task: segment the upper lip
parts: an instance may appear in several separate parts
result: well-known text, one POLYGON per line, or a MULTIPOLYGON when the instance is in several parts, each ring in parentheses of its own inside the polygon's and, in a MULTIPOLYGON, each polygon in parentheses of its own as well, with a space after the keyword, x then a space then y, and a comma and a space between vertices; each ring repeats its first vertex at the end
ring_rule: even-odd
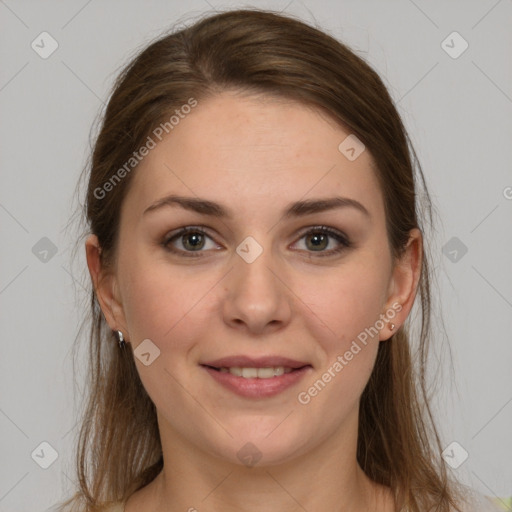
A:
POLYGON ((276 356, 269 356, 253 358, 248 356, 239 355, 237 356, 231 356, 205 362, 200 364, 217 368, 229 368, 233 367, 252 368, 282 367, 297 368, 301 368, 310 364, 308 363, 284 357, 276 356))

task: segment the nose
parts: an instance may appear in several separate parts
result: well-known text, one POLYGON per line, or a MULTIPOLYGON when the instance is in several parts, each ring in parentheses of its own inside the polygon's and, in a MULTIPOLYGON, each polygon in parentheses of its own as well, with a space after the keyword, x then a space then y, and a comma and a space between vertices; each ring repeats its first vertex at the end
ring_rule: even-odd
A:
POLYGON ((223 309, 224 320, 230 327, 256 335, 267 334, 283 328, 290 322, 292 307, 293 294, 289 286, 285 273, 276 260, 272 258, 272 250, 264 250, 256 259, 250 263, 236 253, 234 267, 228 274, 226 279, 223 309))

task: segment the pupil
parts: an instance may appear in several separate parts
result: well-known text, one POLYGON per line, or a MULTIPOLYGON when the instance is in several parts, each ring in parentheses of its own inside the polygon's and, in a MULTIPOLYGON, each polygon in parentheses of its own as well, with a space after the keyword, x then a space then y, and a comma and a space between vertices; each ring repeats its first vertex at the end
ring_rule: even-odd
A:
POLYGON ((316 235, 312 235, 311 240, 315 240, 317 242, 313 242, 313 247, 319 248, 317 247, 322 247, 322 242, 325 242, 326 238, 326 235, 322 234, 314 234, 316 235))
MULTIPOLYGON (((196 234, 192 234, 186 235, 185 239, 187 242, 193 239, 196 240, 191 244, 187 244, 189 245, 193 248, 196 248, 201 245, 202 241, 201 239, 202 235, 200 234, 194 233, 196 234)), ((186 243, 185 246, 187 245, 186 243)))

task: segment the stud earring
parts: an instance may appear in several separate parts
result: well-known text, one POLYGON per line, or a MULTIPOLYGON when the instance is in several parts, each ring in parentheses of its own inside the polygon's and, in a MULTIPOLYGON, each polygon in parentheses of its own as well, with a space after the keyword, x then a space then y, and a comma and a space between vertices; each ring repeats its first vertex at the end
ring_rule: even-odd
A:
POLYGON ((118 339, 118 343, 120 348, 123 349, 126 345, 122 332, 118 330, 117 333, 118 339))
POLYGON ((395 329, 395 325, 392 323, 390 323, 389 326, 390 326, 390 330, 393 331, 395 329))

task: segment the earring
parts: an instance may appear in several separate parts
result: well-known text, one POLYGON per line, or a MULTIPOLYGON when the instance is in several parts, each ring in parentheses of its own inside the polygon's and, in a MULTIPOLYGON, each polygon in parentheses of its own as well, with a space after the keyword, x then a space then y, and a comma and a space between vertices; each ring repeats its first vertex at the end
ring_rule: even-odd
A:
POLYGON ((122 350, 126 345, 122 332, 118 330, 117 333, 119 346, 122 350))
POLYGON ((395 328, 395 325, 392 323, 390 323, 390 329, 392 332, 395 328))

